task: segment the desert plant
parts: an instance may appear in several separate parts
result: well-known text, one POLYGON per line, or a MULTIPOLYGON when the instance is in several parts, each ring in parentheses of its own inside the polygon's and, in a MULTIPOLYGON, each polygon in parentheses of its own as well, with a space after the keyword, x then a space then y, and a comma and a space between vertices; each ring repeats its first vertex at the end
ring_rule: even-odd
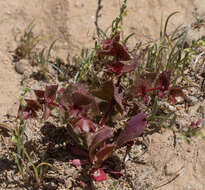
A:
POLYGON ((16 50, 15 51, 15 59, 18 60, 26 58, 26 59, 30 59, 33 55, 31 55, 35 52, 33 52, 38 43, 44 38, 45 38, 45 36, 37 35, 34 34, 33 30, 35 26, 34 23, 34 21, 32 21, 25 29, 23 34, 18 41, 16 36, 15 38, 18 43, 18 46, 16 50))
MULTIPOLYGON (((44 90, 33 90, 37 99, 30 99, 24 98, 24 105, 20 104, 18 112, 18 117, 25 121, 25 120, 38 117, 37 112, 41 111, 43 114, 42 119, 45 121, 54 114, 53 110, 55 110, 56 117, 60 120, 62 125, 66 125, 68 138, 68 142, 71 152, 78 157, 84 157, 85 160, 73 159, 73 165, 89 164, 91 176, 98 181, 106 180, 106 175, 104 171, 121 176, 122 174, 109 168, 107 162, 116 150, 124 146, 131 146, 135 138, 150 130, 147 126, 156 125, 161 126, 165 124, 171 129, 176 120, 176 113, 172 112, 160 114, 161 109, 158 102, 169 100, 174 106, 177 102, 175 98, 179 96, 185 98, 182 87, 177 85, 177 80, 181 75, 184 80, 188 81, 184 73, 187 61, 190 57, 189 51, 186 50, 185 45, 186 36, 189 28, 185 28, 182 35, 176 37, 177 29, 169 36, 167 33, 168 20, 178 12, 172 13, 167 19, 164 27, 161 28, 160 36, 160 40, 147 47, 143 59, 145 60, 141 65, 140 61, 141 55, 137 55, 126 46, 129 39, 133 34, 128 35, 125 40, 121 40, 122 21, 123 17, 126 13, 126 1, 124 1, 120 10, 120 15, 112 23, 111 30, 104 31, 98 27, 98 35, 99 39, 95 41, 95 46, 91 49, 83 49, 80 57, 76 57, 72 60, 80 67, 72 81, 68 84, 64 84, 65 88, 58 89, 58 84, 51 85, 47 85, 44 90), (124 119, 124 124, 118 125, 116 120, 112 119, 118 114, 124 119), (145 109, 141 105, 143 105, 145 109)), ((52 43, 46 57, 43 49, 37 57, 38 63, 47 68, 49 61, 50 51, 54 43, 52 43)), ((37 181, 38 179, 37 166, 32 165, 37 181)), ((24 151, 25 156, 30 160, 29 155, 24 151)))
POLYGON ((49 71, 49 67, 50 65, 56 69, 60 70, 57 68, 56 68, 55 64, 51 63, 50 59, 51 53, 51 51, 55 44, 57 40, 54 40, 49 47, 47 51, 46 48, 44 48, 39 52, 35 52, 32 62, 33 61, 38 68, 38 71, 39 75, 43 76, 41 77, 48 81, 50 76, 49 71))
POLYGON ((25 88, 23 92, 19 98, 20 100, 19 112, 18 117, 18 122, 17 120, 18 125, 15 129, 11 131, 12 133, 12 141, 14 146, 14 150, 11 152, 12 156, 11 156, 15 161, 17 165, 19 172, 23 178, 24 182, 30 185, 38 187, 40 185, 45 174, 43 171, 43 167, 47 166, 53 168, 55 168, 49 163, 45 162, 41 162, 36 165, 32 160, 31 156, 30 156, 28 151, 26 150, 25 143, 26 143, 25 138, 25 131, 27 126, 26 119, 27 117, 28 119, 28 115, 26 115, 20 114, 26 112, 28 104, 29 104, 31 109, 33 109, 32 106, 33 106, 32 101, 28 101, 24 99, 24 97, 30 90, 29 88, 25 88), (32 169, 29 167, 31 165, 32 169))

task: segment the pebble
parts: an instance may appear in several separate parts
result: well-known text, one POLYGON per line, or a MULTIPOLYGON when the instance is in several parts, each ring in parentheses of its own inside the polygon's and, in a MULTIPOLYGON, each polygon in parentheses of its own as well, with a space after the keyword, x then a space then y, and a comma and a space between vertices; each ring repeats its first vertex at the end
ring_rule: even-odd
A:
POLYGON ((188 96, 187 95, 186 100, 189 106, 193 106, 194 105, 199 101, 198 98, 197 98, 194 96, 188 96))
POLYGON ((170 105, 168 107, 170 111, 176 111, 176 108, 174 106, 170 105))
POLYGON ((24 74, 24 67, 22 63, 20 62, 16 62, 15 64, 15 68, 16 72, 20 74, 24 74))
POLYGON ((20 61, 15 63, 15 68, 16 72, 20 74, 24 74, 25 69, 24 69, 26 65, 30 64, 29 63, 29 60, 25 59, 21 59, 20 61))
POLYGON ((176 108, 178 111, 182 110, 183 108, 183 106, 181 105, 177 105, 176 108))
POLYGON ((66 187, 69 189, 71 189, 71 188, 73 184, 72 185, 72 180, 73 179, 69 178, 65 180, 66 187))
POLYGON ((182 104, 184 102, 184 98, 182 97, 176 97, 176 101, 178 104, 182 104))

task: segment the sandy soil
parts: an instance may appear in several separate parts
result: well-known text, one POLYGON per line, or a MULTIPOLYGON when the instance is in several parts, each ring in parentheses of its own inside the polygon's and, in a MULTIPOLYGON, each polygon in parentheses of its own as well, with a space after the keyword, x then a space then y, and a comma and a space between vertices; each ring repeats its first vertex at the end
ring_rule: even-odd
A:
MULTIPOLYGON (((36 0, 29 1, 25 0, 2 0, 0 3, 0 45, 0 105, 0 122, 6 121, 6 114, 15 116, 18 108, 18 101, 17 96, 20 94, 22 87, 20 83, 22 76, 15 72, 12 60, 12 51, 16 48, 16 44, 14 40, 15 35, 23 31, 34 18, 35 24, 34 32, 43 35, 50 35, 49 39, 45 40, 44 44, 48 44, 55 39, 59 39, 54 48, 56 56, 66 59, 67 55, 71 56, 78 53, 82 47, 92 47, 93 39, 95 35, 95 27, 94 22, 97 5, 97 0, 77 0, 73 1, 65 0, 46 0, 42 1, 36 0)), ((149 151, 145 154, 144 161, 148 164, 144 166, 136 164, 130 163, 130 167, 137 167, 137 173, 132 173, 132 179, 136 179, 136 181, 145 180, 152 184, 158 185, 160 190, 205 190, 205 140, 195 142, 191 145, 183 144, 174 149, 172 135, 168 130, 160 134, 154 134, 149 137, 150 142, 149 151), (183 167, 179 176, 174 180, 166 185, 159 187, 165 181, 170 179, 183 167)), ((190 24, 193 18, 192 12, 197 8, 200 15, 205 17, 205 5, 204 0, 143 0, 139 1, 133 0, 128 0, 128 14, 124 21, 124 27, 125 35, 131 32, 137 33, 131 41, 149 40, 158 38, 159 34, 161 17, 165 18, 171 13, 175 11, 181 11, 171 21, 169 25, 169 30, 171 31, 180 24, 190 24)), ((108 27, 113 19, 119 14, 120 0, 102 0, 103 7, 99 21, 99 25, 103 28, 108 27)), ((196 34, 190 34, 189 39, 198 38, 203 35, 204 29, 196 34)), ((194 116, 189 119, 189 112, 182 116, 185 123, 190 121, 194 116)), ((199 112, 197 117, 201 116, 199 112)), ((0 172, 2 167, 0 164, 0 172)), ((121 189, 129 189, 125 187, 121 189)))

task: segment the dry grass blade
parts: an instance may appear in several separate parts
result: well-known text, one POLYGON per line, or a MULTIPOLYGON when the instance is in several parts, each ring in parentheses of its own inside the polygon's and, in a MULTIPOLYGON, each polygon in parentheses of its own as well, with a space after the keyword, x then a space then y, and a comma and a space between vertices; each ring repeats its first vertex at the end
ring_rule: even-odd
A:
POLYGON ((13 129, 12 128, 10 125, 4 123, 0 123, 0 134, 3 134, 3 136, 8 135, 10 136, 13 129))
POLYGON ((184 170, 184 166, 177 171, 171 176, 167 179, 163 180, 161 183, 154 185, 147 190, 151 190, 158 189, 172 182, 177 178, 183 174, 184 170))

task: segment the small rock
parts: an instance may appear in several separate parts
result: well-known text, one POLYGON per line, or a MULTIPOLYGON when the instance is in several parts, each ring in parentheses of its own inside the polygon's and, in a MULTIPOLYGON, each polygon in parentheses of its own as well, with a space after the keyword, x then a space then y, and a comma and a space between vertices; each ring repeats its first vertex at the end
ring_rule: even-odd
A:
POLYGON ((17 62, 16 64, 15 62, 15 68, 16 72, 20 74, 24 74, 24 67, 22 63, 21 62, 17 62))
POLYGON ((170 111, 176 111, 176 108, 174 106, 170 105, 168 107, 170 111))
POLYGON ((183 106, 181 105, 177 105, 176 108, 179 112, 180 111, 183 109, 183 106))
POLYGON ((179 105, 180 104, 184 103, 184 98, 179 96, 180 97, 176 97, 176 101, 179 105))
POLYGON ((194 105, 199 101, 198 98, 197 98, 194 96, 188 96, 187 95, 186 100, 189 106, 193 106, 194 105))
POLYGON ((72 180, 73 179, 69 178, 65 180, 66 187, 69 189, 71 188, 73 184, 72 185, 72 180))
POLYGON ((15 68, 16 72, 20 74, 24 74, 25 69, 25 65, 26 67, 29 63, 29 60, 25 59, 21 59, 20 61, 15 63, 15 68))
POLYGON ((102 78, 104 74, 104 72, 102 71, 100 72, 99 72, 97 76, 100 78, 102 78))

